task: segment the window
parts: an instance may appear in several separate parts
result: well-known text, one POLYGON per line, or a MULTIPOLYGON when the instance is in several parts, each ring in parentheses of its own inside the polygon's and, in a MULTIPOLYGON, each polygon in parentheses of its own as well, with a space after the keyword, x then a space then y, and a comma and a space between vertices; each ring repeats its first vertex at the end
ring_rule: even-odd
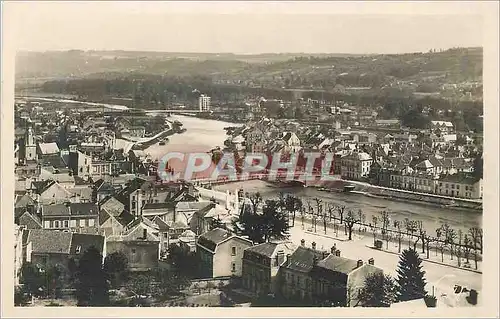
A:
POLYGON ((81 247, 79 244, 76 248, 76 254, 79 254, 81 251, 81 247))
POLYGON ((89 219, 89 227, 93 227, 94 225, 94 219, 89 219))
POLYGON ((44 228, 50 228, 50 221, 45 221, 44 224, 44 228))
POLYGON ((133 255, 134 254, 136 253, 136 249, 134 248, 131 249, 133 255))
POLYGON ((71 220, 70 223, 70 227, 76 227, 76 220, 71 220))
POLYGON ((232 246, 234 247, 231 247, 231 252, 232 256, 235 256, 236 254, 236 247, 232 246))
POLYGON ((455 189, 455 184, 451 184, 451 189, 455 189))
POLYGON ((59 221, 57 220, 55 221, 54 222, 54 228, 59 228, 59 221))
POLYGON ((69 222, 70 221, 66 220, 64 222, 64 228, 68 228, 69 226, 69 222))
POLYGON ((236 265, 233 261, 231 264, 231 271, 234 272, 236 271, 236 265))
POLYGON ((85 227, 85 219, 80 219, 79 222, 79 226, 81 227, 85 227))

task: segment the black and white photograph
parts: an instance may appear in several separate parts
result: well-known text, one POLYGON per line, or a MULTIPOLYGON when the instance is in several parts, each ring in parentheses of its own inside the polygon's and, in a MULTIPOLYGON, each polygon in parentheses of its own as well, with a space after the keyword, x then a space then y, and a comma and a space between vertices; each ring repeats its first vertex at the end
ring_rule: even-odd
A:
MULTIPOLYGON (((405 316, 437 309, 471 313, 494 305, 498 316, 498 184, 498 87, 487 85, 487 73, 498 81, 498 28, 498 2, 465 3, 448 1, 426 6, 410 1, 399 5, 405 13, 395 14, 398 3, 352 2, 342 11, 338 1, 322 12, 317 2, 234 2, 6 1, 1 6, 16 34, 10 37, 13 59, 2 61, 2 264, 8 264, 8 288, 2 287, 2 300, 8 293, 14 310, 57 307, 61 316, 77 315, 81 307, 161 308, 164 317, 177 308, 197 308, 199 316, 206 316, 212 308, 272 308, 294 313, 292 308, 311 308, 305 315, 313 317, 315 308, 387 308, 405 316), (301 5, 304 11, 286 11, 301 5), (12 72, 7 80, 5 62, 12 72), (487 56, 497 61, 488 65, 487 56)), ((322 313, 333 317, 337 310, 322 313)))

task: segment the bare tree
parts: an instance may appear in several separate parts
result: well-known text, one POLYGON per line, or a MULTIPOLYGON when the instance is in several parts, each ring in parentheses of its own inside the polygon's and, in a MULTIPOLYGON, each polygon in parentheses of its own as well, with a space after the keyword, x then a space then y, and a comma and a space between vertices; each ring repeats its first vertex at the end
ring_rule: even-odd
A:
POLYGON ((303 205, 301 199, 293 195, 287 195, 286 199, 285 200, 285 205, 287 212, 288 210, 289 215, 292 214, 292 228, 295 224, 295 222, 296 212, 301 210, 303 205))
POLYGON ((366 217, 366 216, 361 209, 358 209, 358 213, 357 211, 358 217, 357 215, 358 219, 358 223, 361 225, 365 221, 366 217))
POLYGON ((445 244, 450 245, 450 254, 451 260, 453 260, 454 248, 454 242, 456 238, 457 235, 454 229, 452 229, 448 223, 444 223, 441 227, 442 227, 442 231, 444 235, 445 244))
POLYGON ((444 249, 446 245, 446 239, 444 231, 442 227, 442 225, 440 228, 436 229, 436 242, 439 247, 439 248, 441 255, 441 259, 443 263, 444 261, 444 249))
POLYGON ((337 207, 338 212, 340 219, 340 224, 343 224, 343 219, 346 207, 345 205, 341 205, 337 207))
POLYGON ((417 221, 417 223, 416 223, 419 236, 419 239, 422 243, 422 253, 426 252, 425 251, 426 240, 427 236, 426 235, 426 231, 423 226, 423 222, 421 221, 417 221))
POLYGON ((352 240, 352 232, 353 228, 356 223, 359 223, 359 221, 356 216, 356 215, 352 210, 348 210, 347 214, 344 221, 348 232, 348 239, 351 240, 352 240))
MULTIPOLYGON (((417 222, 408 218, 405 218, 405 226, 408 238, 408 244, 409 248, 411 245, 411 241, 414 235, 414 234, 417 230, 417 222)), ((413 250, 416 250, 416 240, 413 245, 413 250)))
POLYGON ((403 234, 402 229, 402 222, 398 220, 395 220, 394 223, 394 228, 396 228, 396 236, 398 239, 398 253, 401 253, 401 243, 403 234))
POLYGON ((386 211, 382 211, 381 214, 382 230, 382 234, 386 241, 386 249, 388 249, 389 236, 388 235, 388 229, 390 224, 390 220, 389 213, 386 211))
POLYGON ((466 259, 466 263, 469 263, 470 254, 472 242, 468 234, 465 234, 464 237, 464 243, 463 247, 464 251, 464 256, 466 259))
POLYGON ((458 236, 458 245, 457 245, 455 250, 457 258, 457 264, 459 268, 461 265, 462 249, 462 245, 463 233, 461 229, 460 230, 459 228, 457 238, 458 236))
POLYGON ((469 229, 469 233, 471 240, 474 253, 475 268, 477 271, 478 267, 478 249, 480 249, 481 254, 482 252, 482 238, 483 232, 481 228, 473 227, 469 229))
POLYGON ((375 243, 376 238, 376 234, 378 222, 378 217, 374 215, 372 217, 372 222, 371 226, 373 235, 373 239, 375 243))

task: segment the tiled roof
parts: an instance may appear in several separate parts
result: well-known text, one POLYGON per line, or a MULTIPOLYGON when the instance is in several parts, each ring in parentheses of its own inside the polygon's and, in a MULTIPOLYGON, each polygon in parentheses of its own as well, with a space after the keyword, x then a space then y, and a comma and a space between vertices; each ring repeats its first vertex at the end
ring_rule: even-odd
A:
POLYGON ((70 250, 70 254, 77 254, 77 249, 79 246, 80 254, 82 254, 88 249, 93 246, 100 252, 103 253, 104 243, 104 237, 99 235, 73 233, 72 238, 70 250))
POLYGON ((42 216, 70 216, 70 213, 68 205, 64 204, 55 204, 51 205, 43 205, 42 208, 42 216))
POLYGON ((37 216, 30 213, 26 211, 26 212, 19 217, 19 225, 26 226, 28 230, 29 229, 41 229, 42 225, 40 220, 37 216))
POLYGON ((315 256, 318 260, 322 259, 323 255, 323 251, 314 250, 310 248, 299 246, 291 256, 288 262, 284 264, 285 268, 301 272, 309 272, 313 267, 313 261, 315 256))
POLYGON ((208 206, 212 204, 212 202, 208 201, 200 201, 198 202, 178 202, 176 206, 176 210, 178 211, 193 210, 199 210, 208 206))
POLYGON ((72 234, 68 232, 58 231, 54 230, 40 229, 34 229, 29 231, 27 242, 32 242, 32 251, 35 253, 56 253, 69 254, 71 245, 72 234))
POLYGON ((24 195, 19 197, 16 202, 15 205, 15 207, 25 207, 29 205, 34 205, 35 202, 32 197, 24 193, 24 195))
POLYGON ((99 210, 98 209, 97 205, 93 203, 71 203, 70 205, 71 215, 97 215, 99 210))
POLYGON ((245 250, 257 254, 262 255, 267 257, 271 257, 278 246, 278 244, 276 243, 263 243, 248 248, 245 250))
POLYGON ((201 235, 198 239, 198 244, 212 251, 215 251, 216 246, 220 243, 229 238, 233 236, 234 235, 230 232, 226 230, 220 228, 216 228, 201 235))
POLYGON ((452 183, 456 183, 472 185, 478 182, 480 179, 469 174, 463 173, 459 173, 451 175, 446 175, 440 178, 440 181, 452 183))
POLYGON ((353 270, 357 268, 357 261, 346 258, 335 256, 331 254, 322 260, 317 263, 317 267, 318 267, 346 274, 349 274, 353 270))

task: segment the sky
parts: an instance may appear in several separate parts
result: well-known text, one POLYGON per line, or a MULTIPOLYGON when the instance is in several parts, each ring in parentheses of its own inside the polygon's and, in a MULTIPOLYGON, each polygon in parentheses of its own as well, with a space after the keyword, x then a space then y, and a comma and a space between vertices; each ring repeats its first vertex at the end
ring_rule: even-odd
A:
POLYGON ((173 3, 149 2, 142 3, 126 2, 57 2, 41 1, 28 3, 4 2, 4 12, 15 35, 15 46, 18 51, 36 51, 77 49, 88 50, 123 50, 179 52, 228 52, 244 54, 269 53, 353 53, 357 54, 417 52, 454 47, 483 46, 483 6, 471 3, 443 2, 432 5, 427 5, 412 3, 301 3, 243 2, 207 3, 177 2, 173 3))

